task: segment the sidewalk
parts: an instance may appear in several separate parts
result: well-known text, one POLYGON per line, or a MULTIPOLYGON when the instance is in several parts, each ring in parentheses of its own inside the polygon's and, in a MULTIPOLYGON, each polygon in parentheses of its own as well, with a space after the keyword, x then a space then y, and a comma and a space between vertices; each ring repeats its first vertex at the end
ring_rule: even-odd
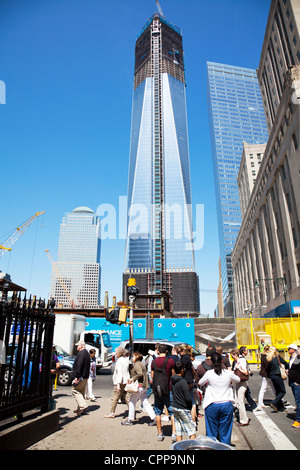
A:
MULTIPOLYGON (((58 392, 52 393, 57 403, 55 408, 60 410, 60 430, 40 441, 28 448, 28 450, 125 450, 129 451, 138 450, 168 451, 172 443, 171 438, 171 422, 163 422, 163 430, 165 437, 164 441, 157 441, 157 430, 156 426, 148 426, 149 418, 146 412, 137 411, 135 424, 131 426, 122 427, 121 422, 127 414, 127 406, 122 404, 117 404, 116 414, 115 418, 105 418, 105 414, 110 412, 111 399, 106 397, 98 398, 96 402, 89 402, 89 409, 87 413, 79 417, 75 415, 74 411, 75 407, 75 401, 70 392, 65 394, 58 392)), ((248 449, 238 429, 234 425, 232 437, 232 442, 235 450, 243 450, 248 449)), ((205 420, 203 414, 198 420, 198 427, 197 436, 205 435, 205 420)), ((139 409, 139 401, 136 408, 139 409)))

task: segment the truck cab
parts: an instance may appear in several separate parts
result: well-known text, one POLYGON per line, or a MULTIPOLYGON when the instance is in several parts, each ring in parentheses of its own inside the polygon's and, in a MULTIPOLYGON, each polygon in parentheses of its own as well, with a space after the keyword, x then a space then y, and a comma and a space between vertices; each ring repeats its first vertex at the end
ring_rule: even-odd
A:
POLYGON ((113 350, 110 340, 109 333, 103 330, 91 330, 87 331, 83 331, 80 335, 80 340, 85 342, 87 350, 94 349, 96 350, 95 359, 96 357, 96 365, 97 369, 104 368, 110 368, 111 364, 112 364, 113 350))

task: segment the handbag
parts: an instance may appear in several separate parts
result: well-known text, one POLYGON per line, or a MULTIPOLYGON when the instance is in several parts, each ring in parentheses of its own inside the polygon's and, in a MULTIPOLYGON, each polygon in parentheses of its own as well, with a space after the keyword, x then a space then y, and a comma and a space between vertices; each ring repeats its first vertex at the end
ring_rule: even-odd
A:
POLYGON ((136 379, 134 382, 127 383, 125 387, 125 391, 129 392, 130 393, 137 393, 139 390, 139 383, 136 379))
POLYGON ((285 368, 285 367, 280 361, 278 357, 279 356, 277 356, 279 364, 281 377, 284 380, 288 379, 287 378, 287 374, 285 368))
POLYGON ((248 381, 249 377, 249 375, 247 374, 242 373, 239 369, 235 369, 234 373, 239 377, 241 381, 248 381))

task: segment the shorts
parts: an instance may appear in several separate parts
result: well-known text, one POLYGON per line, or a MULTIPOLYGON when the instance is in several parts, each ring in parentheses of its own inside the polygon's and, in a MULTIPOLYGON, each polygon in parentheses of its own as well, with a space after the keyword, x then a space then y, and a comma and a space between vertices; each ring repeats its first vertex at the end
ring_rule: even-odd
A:
POLYGON ((167 409, 170 416, 171 416, 175 413, 173 413, 173 408, 172 408, 170 395, 161 397, 155 395, 154 400, 154 409, 155 415, 160 415, 163 413, 164 407, 165 405, 167 409))
POLYGON ((196 430, 195 425, 192 418, 191 411, 186 409, 181 409, 173 408, 174 414, 175 425, 176 433, 177 436, 183 436, 183 432, 184 433, 189 437, 195 434, 196 434, 196 430))

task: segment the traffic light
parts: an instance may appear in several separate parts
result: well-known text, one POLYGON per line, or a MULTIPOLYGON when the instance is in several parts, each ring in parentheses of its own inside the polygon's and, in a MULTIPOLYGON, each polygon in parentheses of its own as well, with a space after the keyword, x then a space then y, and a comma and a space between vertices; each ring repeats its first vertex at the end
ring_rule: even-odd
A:
POLYGON ((114 307, 106 310, 105 316, 106 320, 113 324, 121 324, 126 323, 127 318, 128 308, 126 307, 121 307, 117 306, 119 307, 114 307))
POLYGON ((136 286, 136 282, 135 278, 129 278, 128 281, 127 288, 127 292, 130 300, 131 297, 131 300, 135 301, 138 293, 139 291, 138 287, 136 286))

